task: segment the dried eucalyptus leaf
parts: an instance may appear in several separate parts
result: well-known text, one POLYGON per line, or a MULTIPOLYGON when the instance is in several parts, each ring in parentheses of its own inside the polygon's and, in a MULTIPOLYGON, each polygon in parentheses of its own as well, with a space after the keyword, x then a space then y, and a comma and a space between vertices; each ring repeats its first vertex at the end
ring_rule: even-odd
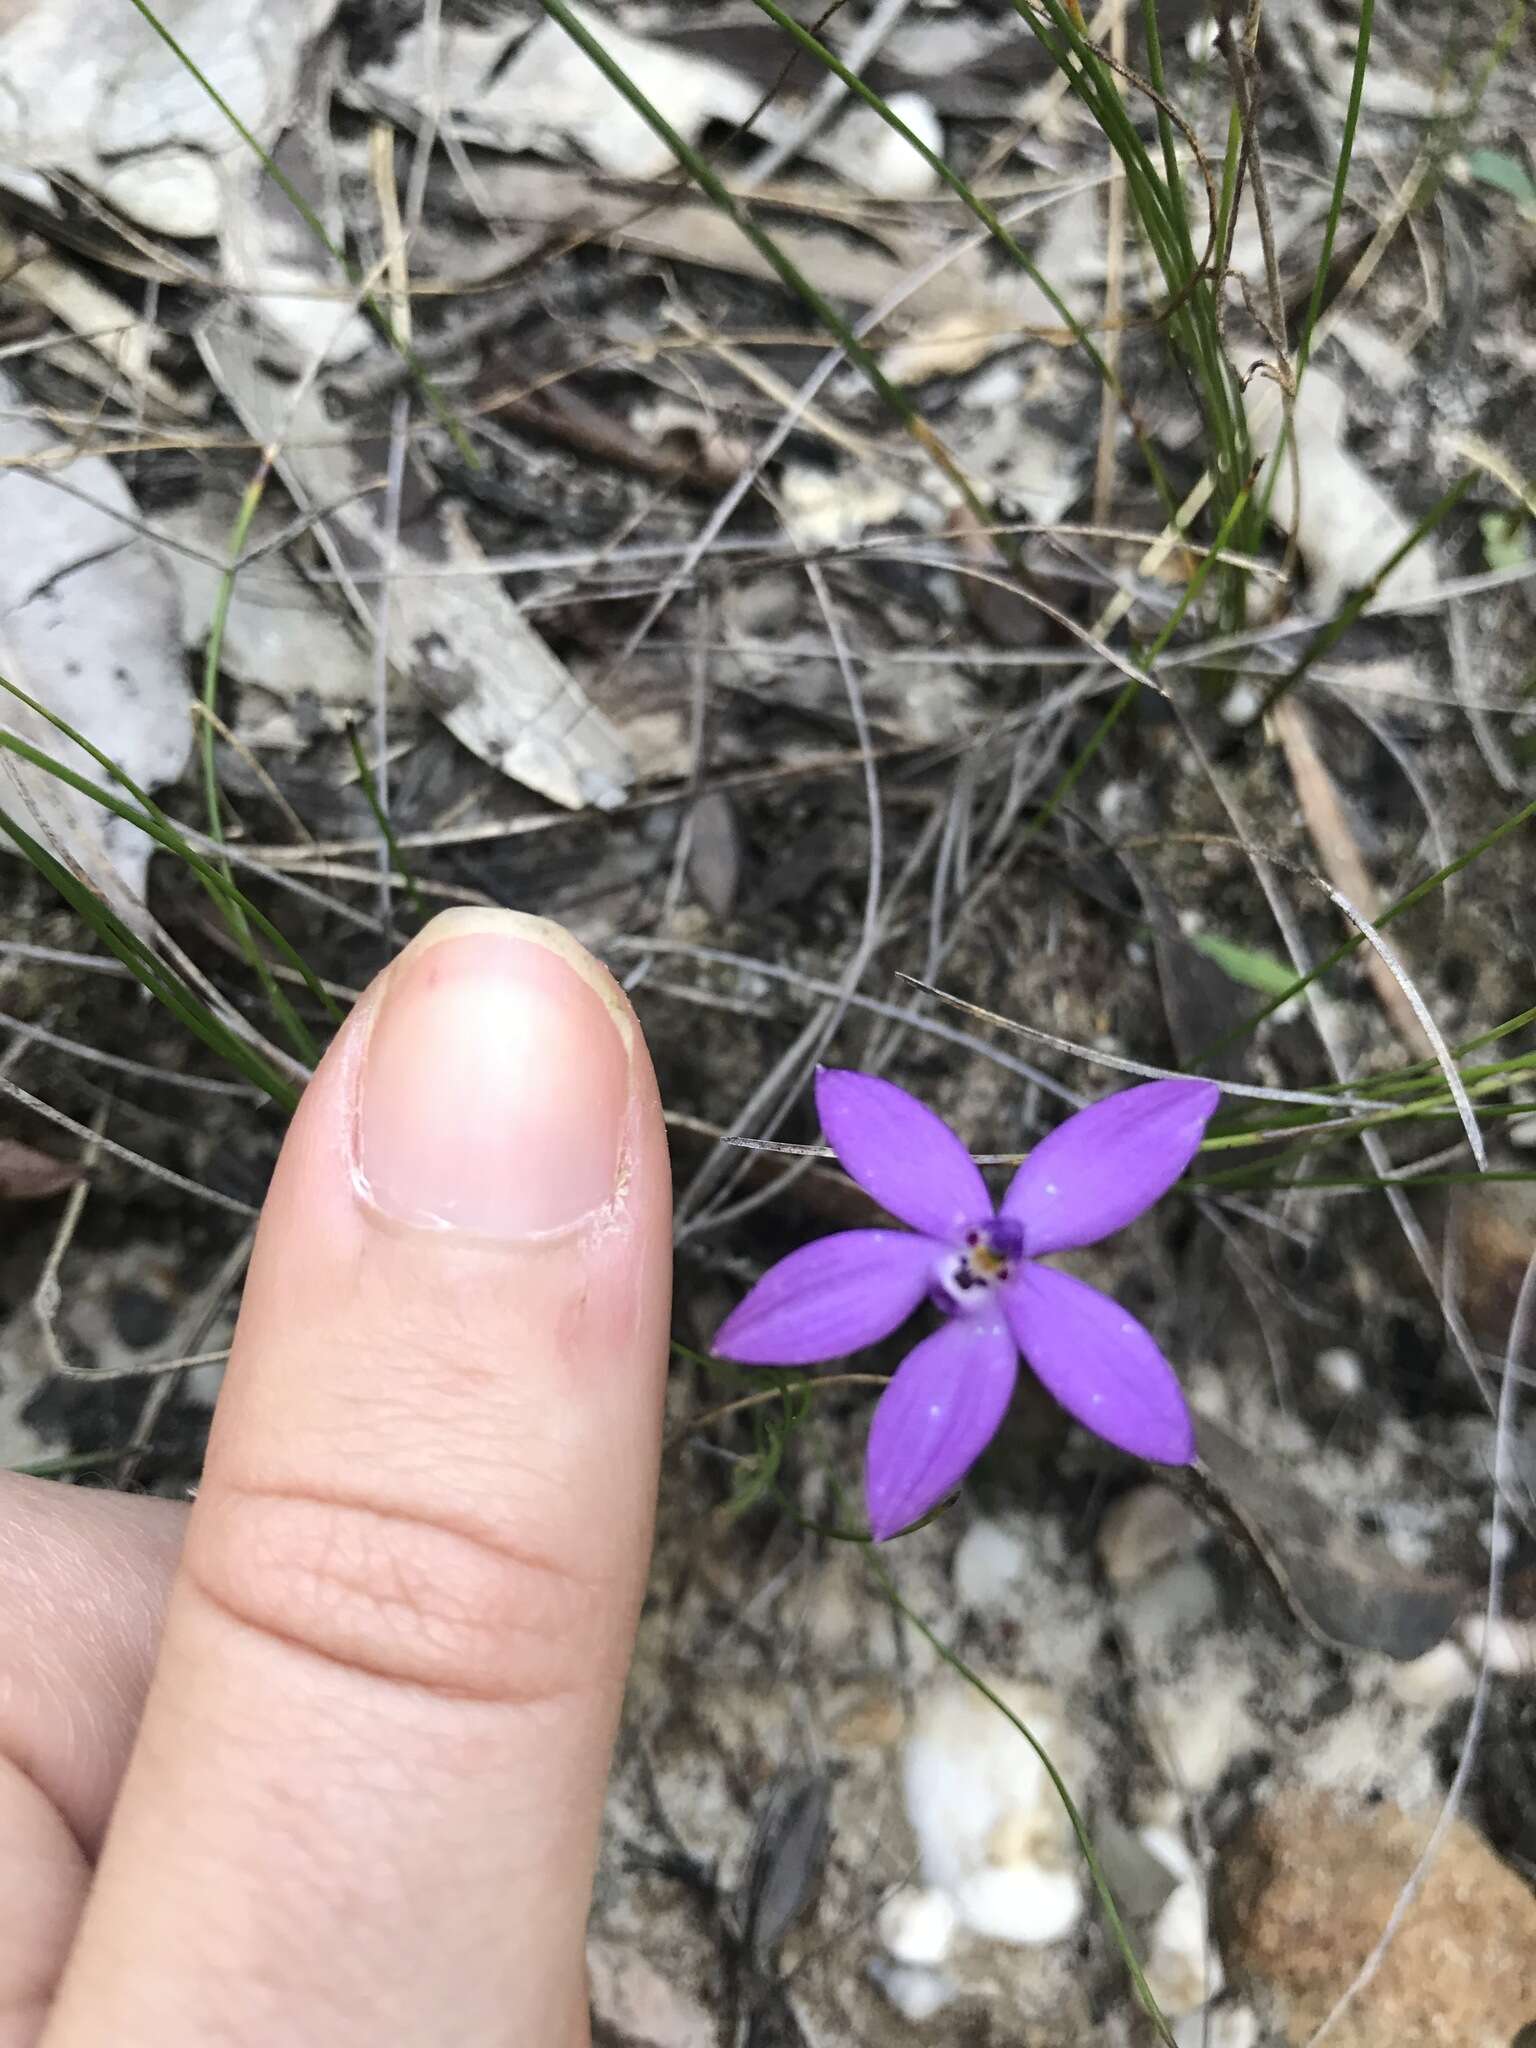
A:
MULTIPOLYGON (((612 807, 626 796, 632 771, 622 742, 495 579, 483 572, 483 558, 456 507, 433 496, 431 480, 413 467, 407 476, 405 528, 392 552, 397 576, 390 593, 391 646, 432 709, 460 742, 497 770, 567 808, 612 807)), ((274 374, 265 361, 261 333, 222 310, 200 325, 196 339, 210 372, 252 436, 279 449, 275 466, 295 501, 306 509, 327 508, 316 533, 360 619, 371 626, 390 547, 381 525, 387 447, 343 435, 315 389, 274 374)))
MULTIPOLYGON (((31 417, 21 388, 0 377, 0 535, 0 674, 93 742, 142 788, 152 790, 176 779, 190 753, 192 732, 175 586, 152 543, 134 534, 139 510, 114 464, 99 455, 75 455, 53 430, 31 417), (70 456, 65 490, 49 479, 70 456)), ((7 753, 0 760, 0 802, 30 834, 79 874, 131 925, 140 922, 151 842, 142 832, 45 772, 7 753)), ((110 780, 97 762, 10 694, 0 692, 0 723, 54 759, 99 782, 110 780)))
POLYGON ((1399 1661, 1412 1661, 1439 1643, 1454 1624, 1471 1590, 1464 1582, 1445 1575, 1430 1575, 1399 1563, 1385 1547, 1341 1526, 1336 1516, 1309 1490, 1277 1472, 1208 1417, 1198 1417, 1198 1460, 1188 1476, 1191 1501, 1243 1539, 1298 1620, 1317 1638, 1335 1647, 1379 1652, 1399 1661))
POLYGON ((728 793, 713 791, 702 795, 693 808, 688 855, 688 878, 703 903, 718 919, 728 918, 736 902, 741 876, 742 857, 741 834, 734 805, 728 793))
POLYGON ((744 1944, 752 1959, 761 1966, 771 1959, 791 1925, 807 1907, 818 1888, 830 1840, 830 1792, 825 1776, 804 1772, 781 1775, 772 1788, 758 1818, 739 1895, 744 1944))
POLYGON ((47 1199, 71 1186, 80 1179, 82 1170, 79 1164, 57 1159, 17 1140, 0 1138, 0 1200, 22 1201, 47 1199))

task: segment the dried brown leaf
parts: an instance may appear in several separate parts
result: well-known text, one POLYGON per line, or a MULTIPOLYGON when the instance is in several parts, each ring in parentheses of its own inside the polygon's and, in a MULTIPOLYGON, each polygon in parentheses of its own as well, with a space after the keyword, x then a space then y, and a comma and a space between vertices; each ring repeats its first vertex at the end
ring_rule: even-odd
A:
POLYGON ((16 1139, 0 1138, 0 1200, 27 1201, 48 1199, 73 1185, 81 1178, 82 1169, 78 1163, 59 1160, 16 1139))

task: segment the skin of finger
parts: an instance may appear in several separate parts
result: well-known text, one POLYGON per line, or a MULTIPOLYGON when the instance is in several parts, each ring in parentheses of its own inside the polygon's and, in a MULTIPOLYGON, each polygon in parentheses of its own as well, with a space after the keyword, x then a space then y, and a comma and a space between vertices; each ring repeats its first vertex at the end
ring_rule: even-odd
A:
POLYGON ((0 2023, 0 2048, 29 2048, 36 2038, 83 1905, 91 1868, 139 1722, 187 1514, 173 1503, 110 1494, 0 1474, 0 2023))
POLYGON ((184 1505, 0 1474, 0 1756, 8 1760, 50 1800, 87 1858, 97 1853, 140 1720, 172 1577, 187 1525, 184 1505))
POLYGON ((0 1755, 0 1955, 0 2048, 33 2048, 72 1937, 89 1880, 89 1866, 81 1848, 54 1803, 15 1763, 0 1755))
POLYGON ((606 1773, 650 1546, 669 1308, 670 1193, 663 1123, 648 1062, 636 1034, 627 1172, 612 1211, 553 1241, 509 1246, 391 1226, 366 1209, 345 1167, 351 1083, 366 1024, 366 1003, 321 1064, 286 1142, 260 1231, 230 1369, 141 1734, 46 2042, 50 2048, 199 2039, 339 2048, 377 2041, 381 2014, 395 2043, 565 2043, 585 2039, 584 1931, 606 1773))

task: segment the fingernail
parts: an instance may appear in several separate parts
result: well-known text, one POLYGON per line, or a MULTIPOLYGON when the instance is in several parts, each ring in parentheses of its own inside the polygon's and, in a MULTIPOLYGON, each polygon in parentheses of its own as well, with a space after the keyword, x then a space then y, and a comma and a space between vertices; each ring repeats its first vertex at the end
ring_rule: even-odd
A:
POLYGON ((568 934, 544 921, 510 912, 468 911, 441 916, 412 943, 386 976, 361 1065, 355 1126, 356 1178, 362 1195, 387 1217, 415 1226, 519 1240, 565 1229, 610 1201, 618 1184, 629 1100, 632 1020, 615 985, 568 934))

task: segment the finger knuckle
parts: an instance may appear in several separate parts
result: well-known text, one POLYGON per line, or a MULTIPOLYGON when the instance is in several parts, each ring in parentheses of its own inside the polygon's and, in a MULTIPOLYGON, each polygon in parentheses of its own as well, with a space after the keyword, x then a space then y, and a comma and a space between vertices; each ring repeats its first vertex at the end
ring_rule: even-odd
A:
POLYGON ((189 1543, 185 1568, 201 1593, 235 1623, 287 1646, 377 1680, 480 1701, 529 1704, 582 1690, 594 1681, 588 1647, 599 1639, 604 1588, 558 1561, 487 1531, 398 1508, 306 1493, 261 1490, 225 1494, 197 1519, 189 1543))

